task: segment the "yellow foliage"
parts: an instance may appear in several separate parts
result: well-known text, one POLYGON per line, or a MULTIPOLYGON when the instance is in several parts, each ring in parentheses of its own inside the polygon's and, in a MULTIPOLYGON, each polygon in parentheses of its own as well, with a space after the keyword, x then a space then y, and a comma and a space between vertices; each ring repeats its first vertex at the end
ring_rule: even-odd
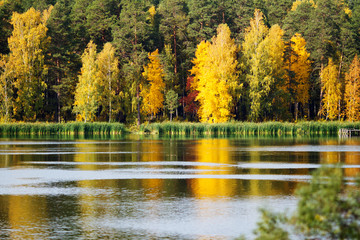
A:
POLYGON ((291 54, 290 59, 288 59, 285 65, 287 70, 294 74, 293 79, 290 79, 290 76, 286 75, 286 81, 285 85, 289 86, 295 94, 294 98, 296 102, 305 105, 309 100, 309 95, 310 83, 309 79, 311 70, 311 62, 309 59, 310 55, 311 54, 307 52, 305 39, 299 34, 295 34, 291 39, 290 45, 291 47, 291 54))
POLYGON ((360 119, 360 63, 357 55, 356 55, 353 60, 348 72, 347 72, 345 77, 346 81, 345 91, 346 113, 347 119, 350 121, 359 121, 360 119))
POLYGON ((77 120, 83 121, 85 122, 94 120, 94 116, 98 106, 98 92, 96 78, 97 69, 96 66, 96 44, 90 41, 82 56, 82 64, 81 73, 79 76, 79 81, 77 85, 75 94, 74 111, 77 115, 77 120))
POLYGON ((155 23, 155 21, 156 9, 154 5, 153 5, 149 8, 148 12, 150 16, 148 18, 153 26, 155 23))
POLYGON ((315 9, 316 7, 316 5, 314 1, 312 0, 297 0, 294 2, 293 3, 291 10, 292 11, 296 11, 297 7, 301 4, 307 2, 311 4, 315 9))
POLYGON ((115 92, 114 90, 116 86, 116 82, 119 72, 118 66, 119 62, 115 54, 115 49, 112 44, 108 42, 104 46, 103 50, 98 54, 96 62, 97 70, 96 77, 99 90, 99 99, 100 103, 103 107, 103 110, 108 110, 109 117, 109 121, 111 121, 112 113, 116 109, 113 109, 112 102, 115 97, 115 92))
POLYGON ((43 74, 46 70, 44 63, 44 51, 50 40, 46 35, 47 31, 46 24, 44 21, 44 14, 46 15, 47 11, 42 15, 40 11, 31 8, 23 14, 13 13, 11 23, 13 26, 13 30, 12 34, 8 40, 10 51, 9 59, 7 66, 12 77, 15 79, 14 85, 17 90, 17 97, 15 101, 15 114, 19 114, 25 120, 35 120, 36 118, 37 111, 41 109, 44 92, 46 85, 42 78, 43 74))
POLYGON ((213 37, 211 45, 209 42, 203 41, 198 45, 195 55, 196 58, 193 60, 194 66, 191 70, 191 74, 194 75, 194 83, 195 89, 199 92, 196 99, 200 102, 200 108, 198 112, 201 121, 213 123, 218 122, 224 122, 228 121, 231 115, 230 111, 233 97, 230 95, 235 92, 235 90, 241 86, 237 81, 237 74, 236 65, 237 67, 236 53, 238 49, 234 42, 234 40, 229 37, 231 33, 229 27, 225 24, 220 24, 217 30, 217 36, 213 37))
POLYGON ((339 108, 339 102, 341 99, 341 93, 340 89, 341 85, 338 81, 338 70, 336 65, 334 64, 332 59, 330 57, 329 61, 328 66, 323 69, 320 76, 322 85, 323 97, 322 102, 323 106, 322 110, 322 114, 326 114, 326 118, 332 120, 338 117, 340 109, 339 108))
POLYGON ((283 63, 283 58, 285 45, 283 39, 283 30, 277 25, 272 26, 270 30, 264 25, 262 12, 256 9, 254 14, 254 18, 250 20, 250 27, 246 29, 245 39, 243 43, 243 50, 245 62, 248 69, 248 73, 246 77, 249 85, 249 95, 251 102, 250 111, 251 109, 250 116, 251 120, 259 120, 262 111, 270 108, 275 99, 270 99, 270 93, 273 92, 282 87, 279 79, 282 79, 284 74, 283 63))
POLYGON ((163 106, 164 98, 163 94, 165 85, 163 81, 164 74, 162 65, 161 65, 159 57, 158 49, 153 52, 149 54, 149 59, 150 61, 147 66, 144 67, 144 72, 141 74, 149 81, 150 86, 142 88, 141 95, 143 99, 142 109, 143 113, 147 114, 147 115, 151 114, 156 115, 163 106))

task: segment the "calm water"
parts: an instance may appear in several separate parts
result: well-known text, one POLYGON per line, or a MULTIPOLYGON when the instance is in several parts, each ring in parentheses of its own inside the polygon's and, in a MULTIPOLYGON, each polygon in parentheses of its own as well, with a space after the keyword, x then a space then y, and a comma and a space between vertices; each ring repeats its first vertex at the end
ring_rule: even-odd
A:
POLYGON ((309 180, 311 172, 322 164, 343 163, 346 176, 353 177, 360 171, 360 139, 282 139, 278 138, 198 139, 138 139, 132 136, 122 139, 114 140, 0 139, 0 239, 7 239, 189 239, 233 239, 242 234, 250 238, 259 218, 258 208, 263 207, 277 211, 294 211, 297 202, 294 192, 297 186, 309 180))

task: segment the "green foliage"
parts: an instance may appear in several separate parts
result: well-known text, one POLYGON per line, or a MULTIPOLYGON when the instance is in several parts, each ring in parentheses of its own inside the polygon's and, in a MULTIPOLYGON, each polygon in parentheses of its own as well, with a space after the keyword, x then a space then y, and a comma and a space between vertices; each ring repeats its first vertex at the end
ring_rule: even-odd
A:
POLYGON ((341 168, 323 168, 314 173, 310 184, 299 189, 297 193, 300 198, 298 205, 298 211, 296 217, 296 224, 306 235, 314 237, 322 236, 328 239, 358 239, 360 236, 360 225, 359 221, 360 217, 360 195, 358 189, 351 190, 346 190, 344 177, 341 168))
POLYGON ((340 167, 323 167, 314 172, 310 183, 301 187, 296 191, 299 199, 297 211, 291 218, 278 214, 272 213, 262 210, 262 221, 258 223, 258 228, 254 231, 258 239, 288 239, 290 233, 284 230, 286 224, 288 230, 294 226, 296 231, 291 231, 292 235, 298 235, 306 239, 359 239, 360 235, 360 181, 354 186, 347 185, 340 167))
POLYGON ((179 99, 178 95, 175 91, 171 90, 167 92, 165 98, 165 106, 168 111, 169 111, 170 115, 170 121, 172 121, 172 116, 175 111, 175 110, 179 105, 179 99))
POLYGON ((290 239, 289 236, 288 232, 281 228, 280 226, 282 221, 281 216, 275 214, 268 211, 264 209, 260 209, 262 216, 261 220, 258 224, 258 228, 254 231, 256 237, 255 240, 286 240, 290 239))

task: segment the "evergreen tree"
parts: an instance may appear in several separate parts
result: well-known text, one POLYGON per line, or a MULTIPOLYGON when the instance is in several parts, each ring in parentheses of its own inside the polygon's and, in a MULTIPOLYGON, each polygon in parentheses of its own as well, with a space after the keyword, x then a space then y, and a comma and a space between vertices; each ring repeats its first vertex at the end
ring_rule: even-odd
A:
POLYGON ((73 37, 73 41, 72 45, 75 52, 80 56, 85 48, 87 43, 90 41, 90 37, 87 28, 86 23, 87 25, 87 17, 86 10, 90 4, 94 1, 92 0, 75 0, 72 4, 72 8, 70 16, 71 22, 71 28, 74 34, 73 37))
POLYGON ((137 1, 124 0, 121 4, 122 9, 117 23, 112 32, 114 40, 113 41, 114 45, 118 50, 123 62, 123 68, 124 76, 127 82, 126 83, 129 94, 130 95, 126 97, 131 99, 131 104, 130 108, 126 113, 130 115, 133 110, 137 108, 137 124, 140 125, 140 85, 142 81, 142 70, 146 57, 144 46, 150 34, 148 20, 150 15, 148 11, 149 7, 150 7, 148 1, 144 0, 135 0, 137 1))
POLYGON ((73 43, 73 35, 70 16, 72 4, 72 1, 68 0, 58 0, 53 9, 50 17, 47 23, 48 30, 48 34, 51 39, 46 60, 49 67, 49 77, 51 86, 48 86, 49 95, 52 99, 48 100, 49 104, 48 105, 52 107, 48 111, 52 110, 56 112, 56 118, 59 123, 63 119, 72 119, 72 108, 74 101, 74 94, 77 80, 77 73, 80 69, 81 65, 80 59, 78 55, 74 53, 72 45, 73 43))
POLYGON ((167 110, 169 111, 170 115, 170 121, 172 121, 173 115, 175 111, 175 110, 179 105, 179 99, 178 95, 175 91, 171 90, 166 93, 165 105, 167 110))
POLYGON ((113 26, 115 22, 116 14, 118 14, 118 5, 117 1, 113 0, 93 0, 87 8, 86 11, 86 21, 85 25, 87 30, 90 37, 97 45, 97 46, 102 48, 105 43, 112 41, 111 31, 113 26))
POLYGON ((175 59, 174 70, 175 76, 178 72, 178 68, 179 60, 178 62, 179 54, 179 46, 181 42, 185 38, 186 34, 186 30, 188 22, 188 18, 186 14, 185 8, 185 4, 184 0, 163 0, 159 6, 159 13, 161 17, 160 26, 160 33, 163 35, 165 44, 171 44, 174 54, 175 59))

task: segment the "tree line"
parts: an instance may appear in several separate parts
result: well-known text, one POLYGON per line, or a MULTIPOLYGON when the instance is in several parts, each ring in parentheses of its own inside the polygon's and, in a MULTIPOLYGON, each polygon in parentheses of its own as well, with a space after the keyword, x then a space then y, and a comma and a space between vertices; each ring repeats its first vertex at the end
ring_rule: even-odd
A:
POLYGON ((207 122, 223 122, 232 120, 264 122, 268 120, 291 121, 317 119, 344 119, 356 122, 360 117, 360 63, 357 55, 360 48, 360 0, 214 0, 73 0, 1 0, 0 5, 0 121, 117 121, 129 123, 172 119, 174 115, 179 119, 207 122))

